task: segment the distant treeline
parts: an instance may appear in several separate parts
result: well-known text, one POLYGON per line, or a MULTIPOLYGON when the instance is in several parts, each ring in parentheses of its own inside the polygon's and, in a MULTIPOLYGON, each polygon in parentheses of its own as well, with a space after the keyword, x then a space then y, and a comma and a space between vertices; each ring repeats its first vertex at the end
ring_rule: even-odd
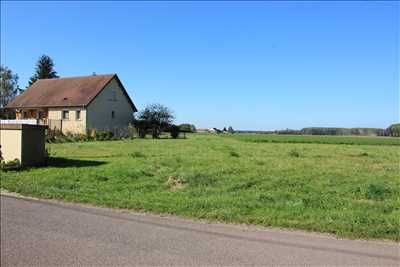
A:
POLYGON ((368 136, 387 136, 400 137, 400 124, 394 124, 386 129, 378 128, 340 128, 318 127, 314 127, 304 128, 300 130, 287 129, 283 130, 269 131, 235 131, 238 133, 244 133, 267 134, 277 134, 300 135, 345 135, 368 136))

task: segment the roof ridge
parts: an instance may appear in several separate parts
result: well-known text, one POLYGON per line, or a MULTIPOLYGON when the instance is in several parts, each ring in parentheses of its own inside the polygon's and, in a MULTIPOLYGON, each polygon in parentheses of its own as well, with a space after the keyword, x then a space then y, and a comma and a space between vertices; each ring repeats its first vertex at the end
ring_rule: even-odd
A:
POLYGON ((54 80, 67 79, 82 78, 97 77, 95 76, 99 77, 112 76, 118 75, 115 73, 111 73, 109 74, 99 74, 93 75, 77 76, 60 77, 56 78, 51 78, 37 79, 37 81, 42 80, 54 80))

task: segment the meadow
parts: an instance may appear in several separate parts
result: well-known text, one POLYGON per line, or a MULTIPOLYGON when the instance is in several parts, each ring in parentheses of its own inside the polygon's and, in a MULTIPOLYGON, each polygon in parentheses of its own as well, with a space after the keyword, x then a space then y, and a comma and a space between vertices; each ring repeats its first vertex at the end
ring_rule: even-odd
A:
POLYGON ((354 136, 332 136, 324 135, 326 136, 316 135, 294 135, 254 134, 239 134, 235 135, 227 135, 226 137, 234 138, 242 141, 258 143, 302 143, 325 144, 337 144, 360 145, 395 145, 400 146, 400 138, 386 137, 376 137, 354 136))
POLYGON ((192 134, 186 139, 141 139, 114 141, 48 144, 51 159, 48 166, 1 173, 1 187, 9 191, 31 196, 143 211, 234 223, 240 223, 289 228, 328 233, 353 238, 400 240, 400 181, 399 162, 400 154, 399 139, 391 138, 345 137, 306 137, 247 135, 210 135, 192 134))

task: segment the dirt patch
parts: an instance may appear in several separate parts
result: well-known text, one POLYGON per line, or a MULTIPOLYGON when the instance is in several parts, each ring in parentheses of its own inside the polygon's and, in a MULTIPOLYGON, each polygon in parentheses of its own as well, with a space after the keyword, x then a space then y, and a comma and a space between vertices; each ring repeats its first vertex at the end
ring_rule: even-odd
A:
POLYGON ((170 188, 170 190, 174 192, 180 189, 183 189, 185 186, 184 182, 179 179, 179 178, 172 176, 171 175, 168 179, 167 184, 170 188))

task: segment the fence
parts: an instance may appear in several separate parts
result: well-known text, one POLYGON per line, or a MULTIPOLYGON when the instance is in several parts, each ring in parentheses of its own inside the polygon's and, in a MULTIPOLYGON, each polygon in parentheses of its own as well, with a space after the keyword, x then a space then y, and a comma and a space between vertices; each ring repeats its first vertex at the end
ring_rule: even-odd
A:
POLYGON ((62 120, 44 119, 20 119, 18 120, 0 120, 0 124, 19 124, 38 125, 48 125, 49 129, 55 130, 53 129, 62 130, 62 120))

